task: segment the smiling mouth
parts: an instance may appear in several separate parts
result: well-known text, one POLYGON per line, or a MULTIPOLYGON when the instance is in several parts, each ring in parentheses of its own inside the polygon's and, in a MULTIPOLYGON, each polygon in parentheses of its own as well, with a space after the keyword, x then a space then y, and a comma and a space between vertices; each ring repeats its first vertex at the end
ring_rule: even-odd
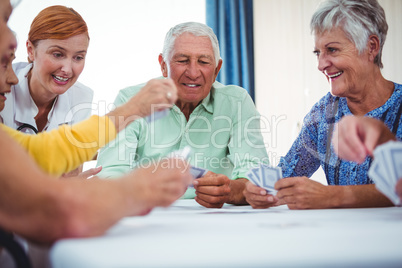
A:
POLYGON ((59 76, 53 75, 52 75, 54 79, 61 82, 65 82, 69 80, 69 78, 64 78, 59 76))
POLYGON ((185 84, 185 86, 193 88, 201 86, 200 84, 189 84, 183 83, 184 86, 185 84))
POLYGON ((343 71, 339 71, 341 72, 338 72, 334 74, 329 75, 329 74, 326 73, 327 77, 331 78, 332 79, 337 77, 341 75, 342 73, 343 75, 343 71))

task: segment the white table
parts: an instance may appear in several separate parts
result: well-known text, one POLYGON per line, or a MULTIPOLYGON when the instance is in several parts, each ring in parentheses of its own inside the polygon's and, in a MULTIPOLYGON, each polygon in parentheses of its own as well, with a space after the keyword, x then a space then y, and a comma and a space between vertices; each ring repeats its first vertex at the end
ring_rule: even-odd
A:
POLYGON ((208 209, 200 206, 193 200, 179 200, 168 209, 155 209, 149 216, 125 218, 112 228, 102 237, 83 239, 67 239, 57 242, 50 251, 50 258, 53 268, 150 267, 313 267, 402 267, 402 208, 348 209, 314 210, 292 211, 285 206, 261 210, 254 210, 249 206, 234 206, 226 205, 221 209, 208 209))

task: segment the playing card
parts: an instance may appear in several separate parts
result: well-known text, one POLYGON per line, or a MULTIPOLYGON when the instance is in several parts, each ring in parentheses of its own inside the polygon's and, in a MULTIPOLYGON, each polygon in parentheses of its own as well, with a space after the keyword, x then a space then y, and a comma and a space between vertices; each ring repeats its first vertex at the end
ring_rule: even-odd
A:
POLYGON ((402 142, 397 142, 392 141, 377 147, 374 151, 374 159, 367 175, 375 182, 376 188, 390 199, 394 204, 398 205, 401 203, 399 198, 395 191, 395 186, 397 182, 402 176, 402 142))
POLYGON ((382 193, 388 197, 392 202, 395 202, 398 197, 395 193, 393 189, 389 184, 387 180, 385 169, 384 170, 383 165, 380 164, 380 161, 373 161, 373 162, 369 170, 368 175, 375 183, 376 188, 382 193))
POLYGON ((254 184, 260 187, 261 187, 260 182, 256 175, 251 170, 246 174, 248 179, 254 184))
POLYGON ((170 109, 166 109, 158 111, 157 111, 146 117, 145 119, 147 122, 148 123, 153 122, 168 115, 170 111, 170 109))
POLYGON ((373 163, 375 162, 381 167, 375 168, 379 171, 382 176, 381 176, 385 183, 386 185, 387 183, 389 188, 394 186, 393 180, 391 178, 393 177, 392 170, 393 169, 391 161, 389 159, 388 146, 384 146, 387 144, 383 144, 383 145, 377 147, 374 151, 374 159, 373 163))
POLYGON ((386 188, 390 189, 395 186, 391 179, 390 167, 388 166, 389 162, 386 159, 386 152, 383 150, 375 150, 374 153, 374 160, 372 163, 372 167, 370 167, 368 174, 370 178, 374 179, 372 180, 377 184, 381 179, 383 187, 388 187, 386 188), (371 176, 375 177, 375 179, 371 177, 371 176), (371 168, 373 170, 370 172, 371 168))
POLYGON ((282 178, 282 172, 281 168, 268 166, 268 165, 261 164, 262 176, 262 188, 266 189, 269 193, 274 194, 278 191, 275 190, 274 186, 277 181, 282 178))
POLYGON ((202 177, 209 171, 207 170, 202 168, 191 166, 190 171, 190 172, 195 179, 197 179, 202 177))
POLYGON ((259 167, 255 167, 257 168, 253 168, 250 170, 254 175, 254 177, 257 181, 256 180, 257 184, 257 185, 261 187, 262 185, 262 177, 261 168, 259 167))
POLYGON ((266 190, 267 190, 268 193, 272 194, 276 194, 277 191, 274 189, 274 185, 276 181, 282 178, 282 172, 280 168, 275 167, 271 167, 267 165, 261 163, 258 167, 250 169, 250 170, 247 174, 248 179, 254 184, 266 190))
MULTIPOLYGON (((208 171, 209 170, 197 167, 191 166, 190 168, 190 172, 193 177, 193 179, 197 179, 203 177, 208 171)), ((189 187, 194 187, 193 184, 190 184, 189 187)))
POLYGON ((392 143, 388 143, 384 146, 388 146, 387 148, 386 161, 388 161, 389 165, 391 168, 390 172, 391 176, 392 179, 393 177, 395 183, 400 179, 402 178, 402 143, 398 142, 390 142, 392 143))
POLYGON ((261 168, 263 172, 263 174, 262 181, 264 186, 274 189, 274 186, 277 181, 282 178, 282 172, 281 168, 276 167, 272 167, 265 165, 261 164, 261 168))

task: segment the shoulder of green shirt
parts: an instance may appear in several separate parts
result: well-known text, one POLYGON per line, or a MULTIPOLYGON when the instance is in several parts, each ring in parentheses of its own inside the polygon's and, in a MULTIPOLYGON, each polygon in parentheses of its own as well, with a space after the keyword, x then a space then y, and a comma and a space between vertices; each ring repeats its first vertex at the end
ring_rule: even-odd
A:
POLYGON ((235 85, 224 85, 216 81, 215 83, 214 81, 213 88, 214 88, 216 93, 226 95, 224 96, 234 97, 245 98, 243 97, 249 95, 247 91, 243 88, 239 86, 235 85))
MULTIPOLYGON (((148 82, 143 82, 145 83, 137 84, 139 85, 130 86, 120 90, 116 98, 115 103, 116 106, 122 105, 122 104, 127 102, 130 98, 138 93, 148 82)), ((161 76, 154 79, 163 79, 165 78, 161 76)))
MULTIPOLYGON (((248 93, 244 88, 234 85, 225 85, 219 82, 215 81, 213 85, 213 88, 215 92, 215 96, 223 95, 223 97, 230 97, 242 99, 250 95, 248 93)), ((133 86, 130 86, 120 90, 117 97, 116 96, 115 105, 118 105, 117 106, 127 102, 130 98, 136 94, 145 86, 147 82, 133 86)), ((163 77, 159 77, 156 79, 163 79, 163 77)))

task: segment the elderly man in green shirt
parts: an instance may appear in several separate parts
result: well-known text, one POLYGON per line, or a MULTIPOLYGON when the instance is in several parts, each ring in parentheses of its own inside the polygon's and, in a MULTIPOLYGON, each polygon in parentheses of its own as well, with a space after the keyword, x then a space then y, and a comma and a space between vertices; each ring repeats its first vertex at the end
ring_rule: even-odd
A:
MULTIPOLYGON (((97 164, 103 167, 99 177, 116 177, 135 168, 155 163, 173 152, 188 146, 193 150, 188 162, 193 166, 209 170, 204 176, 194 181, 194 188, 189 188, 183 198, 194 198, 202 206, 220 208, 224 203, 235 204, 247 204, 243 194, 248 170, 261 162, 269 163, 260 128, 260 116, 246 90, 236 86, 225 86, 215 80, 222 65, 217 38, 211 28, 202 23, 188 22, 174 26, 166 35, 163 51, 158 57, 163 77, 172 79, 177 86, 178 99, 167 115, 156 120, 137 119, 122 132, 121 131, 115 141, 100 151, 97 164)), ((119 106, 126 102, 146 84, 121 89, 115 101, 115 105, 119 106)))

